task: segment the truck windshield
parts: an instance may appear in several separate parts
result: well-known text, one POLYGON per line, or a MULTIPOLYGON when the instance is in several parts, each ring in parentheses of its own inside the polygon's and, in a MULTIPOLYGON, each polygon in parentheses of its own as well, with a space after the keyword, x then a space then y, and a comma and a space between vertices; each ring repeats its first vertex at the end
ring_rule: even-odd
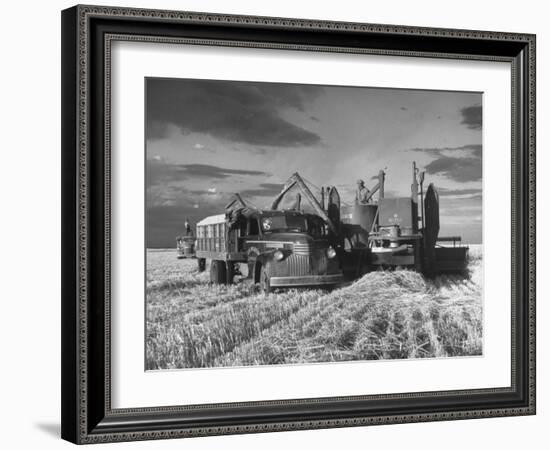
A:
POLYGON ((300 216, 290 215, 286 216, 284 215, 278 216, 266 217, 261 220, 262 230, 265 232, 284 231, 307 232, 307 222, 304 216, 300 216))

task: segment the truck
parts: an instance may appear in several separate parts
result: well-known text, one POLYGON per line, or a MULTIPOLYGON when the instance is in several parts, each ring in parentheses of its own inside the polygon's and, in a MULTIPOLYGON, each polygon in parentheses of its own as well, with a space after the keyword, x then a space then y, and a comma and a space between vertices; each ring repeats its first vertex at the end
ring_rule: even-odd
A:
POLYGON ((210 259, 210 279, 213 284, 231 284, 239 274, 252 283, 257 284, 266 295, 274 289, 297 287, 320 287, 329 288, 345 281, 336 250, 333 246, 324 219, 315 214, 305 213, 298 209, 279 210, 275 209, 259 209, 246 204, 239 195, 235 193, 235 200, 226 206, 225 213, 207 217, 196 224, 196 254, 199 271, 206 271, 206 261, 210 259))
POLYGON ((195 236, 176 236, 176 253, 178 259, 195 258, 195 236))

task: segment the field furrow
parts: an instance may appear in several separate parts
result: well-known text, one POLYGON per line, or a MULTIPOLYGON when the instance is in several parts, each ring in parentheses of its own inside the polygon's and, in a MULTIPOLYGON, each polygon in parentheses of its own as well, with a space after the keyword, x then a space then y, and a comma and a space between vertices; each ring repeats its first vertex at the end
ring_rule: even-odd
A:
POLYGON ((243 283, 227 286, 209 284, 207 273, 197 271, 195 260, 177 260, 173 252, 148 252, 147 288, 147 306, 146 369, 163 369, 303 363, 379 359, 469 356, 482 354, 482 259, 480 251, 472 252, 468 276, 443 276, 427 281, 419 274, 411 271, 371 272, 350 285, 328 293, 320 290, 288 290, 264 296, 255 288, 243 283))
POLYGON ((288 291, 282 294, 274 294, 266 297, 244 284, 229 286, 212 286, 206 282, 188 288, 184 283, 179 289, 172 291, 172 296, 163 295, 165 289, 150 289, 147 296, 155 298, 149 302, 147 310, 147 369, 155 369, 197 367, 210 367, 218 357, 229 352, 235 347, 257 336, 265 329, 282 320, 317 298, 316 291, 288 291))
MULTIPOLYGON (((241 345, 217 361, 217 365, 281 364, 355 360, 459 356, 481 354, 481 307, 479 296, 475 299, 437 294, 430 282, 426 284, 420 275, 412 272, 370 273, 352 285, 320 298, 319 301, 299 310, 288 319, 263 332, 257 339, 241 345)), ((471 294, 471 287, 465 282, 464 293, 471 294)))

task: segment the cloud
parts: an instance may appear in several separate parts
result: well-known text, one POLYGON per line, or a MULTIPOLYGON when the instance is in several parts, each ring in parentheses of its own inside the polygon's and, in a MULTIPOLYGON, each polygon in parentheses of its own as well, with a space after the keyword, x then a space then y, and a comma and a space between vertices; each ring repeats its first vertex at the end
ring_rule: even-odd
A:
POLYGON ((193 147, 196 149, 204 149, 204 145, 203 145, 199 143, 195 143, 193 147))
POLYGON ((163 160, 147 159, 146 178, 147 187, 160 184, 165 184, 171 181, 181 181, 192 178, 220 179, 224 179, 233 175, 254 176, 266 176, 270 175, 269 173, 255 170, 237 169, 225 168, 204 164, 171 164, 163 160))
POLYGON ((184 171, 180 169, 177 165, 172 165, 168 164, 160 158, 155 157, 152 159, 147 159, 146 164, 146 186, 152 186, 171 180, 184 180, 186 177, 184 171))
POLYGON ((471 156, 481 158, 482 150, 482 145, 476 144, 469 144, 465 145, 456 147, 420 147, 409 149, 406 151, 421 152, 431 154, 435 156, 453 156, 454 153, 455 156, 459 153, 463 154, 466 156, 471 156))
POLYGON ((166 137, 170 129, 169 125, 175 126, 184 134, 195 132, 208 134, 220 139, 254 145, 288 147, 311 146, 321 144, 321 138, 315 133, 287 121, 281 114, 283 110, 290 108, 304 113, 307 104, 313 100, 323 92, 323 88, 318 86, 271 83, 236 82, 208 80, 166 79, 147 79, 147 137, 152 139, 166 137))
POLYGON ((221 167, 203 164, 181 164, 176 166, 176 167, 184 170, 188 175, 195 177, 214 178, 226 178, 232 175, 252 175, 257 176, 259 175, 266 176, 270 174, 262 171, 253 170, 237 169, 221 168, 221 167))
POLYGON ((240 192, 241 195, 251 197, 274 197, 279 194, 282 190, 284 186, 283 184, 269 183, 260 183, 259 188, 253 189, 247 189, 240 192))
POLYGON ((405 111, 409 110, 408 109, 407 107, 402 106, 401 105, 400 110, 405 111))
POLYGON ((482 189, 472 188, 474 189, 452 189, 438 188, 438 192, 440 196, 466 196, 470 197, 481 196, 482 192, 482 189))
POLYGON ((439 174, 459 182, 476 181, 481 180, 482 170, 480 160, 476 158, 465 158, 441 157, 426 165, 425 168, 426 172, 430 174, 439 174))
POLYGON ((478 104, 479 105, 475 105, 463 108, 460 111, 462 118, 461 124, 465 124, 467 128, 477 130, 482 130, 482 106, 478 104))
POLYGON ((479 181, 482 176, 482 146, 474 144, 457 147, 421 148, 414 148, 409 151, 426 153, 436 158, 425 166, 425 169, 428 174, 438 174, 458 182, 479 181))

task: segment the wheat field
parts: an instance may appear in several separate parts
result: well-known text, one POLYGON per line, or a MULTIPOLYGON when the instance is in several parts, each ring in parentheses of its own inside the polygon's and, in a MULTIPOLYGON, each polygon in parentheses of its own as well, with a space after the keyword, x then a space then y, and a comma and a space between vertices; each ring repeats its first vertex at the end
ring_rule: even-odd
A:
POLYGON ((208 272, 198 273, 196 260, 178 260, 174 250, 147 250, 146 315, 146 370, 189 368, 307 363, 363 360, 469 356, 482 355, 482 246, 471 246, 467 276, 441 276, 429 281, 416 272, 406 270, 372 272, 350 284, 329 292, 321 290, 284 290, 264 296, 256 287, 242 282, 230 286, 210 284, 208 272))

